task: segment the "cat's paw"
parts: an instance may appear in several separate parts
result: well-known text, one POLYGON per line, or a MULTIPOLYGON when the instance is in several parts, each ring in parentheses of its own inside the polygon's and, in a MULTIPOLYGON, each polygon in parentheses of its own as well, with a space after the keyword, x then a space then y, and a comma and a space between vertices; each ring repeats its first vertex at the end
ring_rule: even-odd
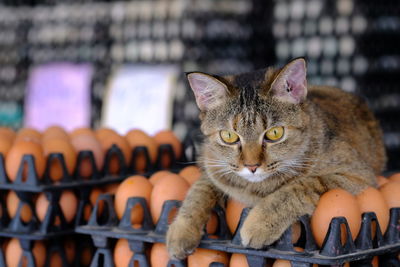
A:
POLYGON ((167 248, 169 255, 172 259, 176 259, 180 260, 185 258, 189 255, 192 254, 200 242, 202 235, 202 231, 197 229, 187 222, 181 219, 181 220, 177 219, 169 227, 166 237, 166 242, 167 248))
POLYGON ((243 246, 257 249, 261 249, 265 246, 269 245, 279 239, 282 233, 280 227, 273 223, 269 222, 270 223, 264 223, 270 218, 265 218, 265 216, 261 216, 252 210, 246 218, 240 231, 240 234, 243 246))

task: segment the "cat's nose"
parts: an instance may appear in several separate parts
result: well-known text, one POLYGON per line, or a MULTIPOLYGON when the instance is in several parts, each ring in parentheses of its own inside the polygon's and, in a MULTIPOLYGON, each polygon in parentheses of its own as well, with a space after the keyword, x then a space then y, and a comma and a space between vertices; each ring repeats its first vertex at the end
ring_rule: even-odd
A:
POLYGON ((252 173, 255 173, 257 169, 260 165, 261 164, 244 164, 244 166, 248 168, 252 173))

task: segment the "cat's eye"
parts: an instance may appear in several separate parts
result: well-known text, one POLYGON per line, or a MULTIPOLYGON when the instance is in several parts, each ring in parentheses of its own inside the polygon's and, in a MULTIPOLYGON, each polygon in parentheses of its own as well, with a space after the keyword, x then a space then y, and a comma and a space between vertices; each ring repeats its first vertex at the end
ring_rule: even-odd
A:
POLYGON ((268 130, 265 135, 265 139, 268 141, 270 141, 274 142, 280 140, 283 136, 284 132, 284 128, 280 126, 276 126, 278 127, 273 127, 268 130))
POLYGON ((220 132, 220 136, 223 141, 228 144, 233 144, 239 141, 239 136, 235 133, 233 131, 225 130, 221 130, 220 132))

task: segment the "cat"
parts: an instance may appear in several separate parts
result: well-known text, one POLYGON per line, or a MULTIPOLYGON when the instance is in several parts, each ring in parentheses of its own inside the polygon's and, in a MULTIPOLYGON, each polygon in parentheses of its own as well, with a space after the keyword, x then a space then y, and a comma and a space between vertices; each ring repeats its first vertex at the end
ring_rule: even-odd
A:
POLYGON ((190 189, 174 221, 169 227, 166 238, 167 249, 171 258, 182 259, 191 254, 198 245, 202 236, 204 227, 210 216, 211 209, 225 198, 230 197, 252 207, 240 231, 243 246, 259 249, 276 241, 288 227, 297 221, 300 216, 313 213, 320 197, 325 192, 334 188, 342 188, 355 195, 359 193, 368 186, 376 187, 376 175, 383 171, 386 161, 386 156, 379 124, 364 102, 359 97, 332 87, 307 85, 305 60, 299 57, 280 69, 269 68, 239 75, 219 77, 198 72, 187 73, 187 78, 196 98, 196 102, 200 110, 201 130, 206 138, 202 147, 200 164, 203 169, 203 175, 190 189))

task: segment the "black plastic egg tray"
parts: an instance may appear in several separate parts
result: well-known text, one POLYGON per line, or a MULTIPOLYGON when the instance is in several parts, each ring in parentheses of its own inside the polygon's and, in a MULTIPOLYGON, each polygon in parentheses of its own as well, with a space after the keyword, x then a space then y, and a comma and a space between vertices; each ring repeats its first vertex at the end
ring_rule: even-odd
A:
MULTIPOLYGON (((292 244, 292 228, 288 229, 277 242, 261 251, 241 246, 240 229, 250 209, 244 209, 237 229, 232 237, 227 227, 224 210, 216 206, 214 210, 218 217, 218 229, 216 234, 217 238, 205 235, 198 247, 227 252, 245 254, 250 267, 265 266, 266 259, 283 259, 291 261, 292 265, 296 267, 307 266, 314 264, 333 266, 340 266, 346 262, 351 262, 351 266, 366 267, 371 266, 371 261, 374 256, 379 256, 380 266, 388 267, 393 266, 400 266, 398 255, 400 251, 400 208, 391 208, 390 213, 390 222, 386 232, 382 234, 375 213, 363 213, 361 229, 355 241, 348 237, 344 245, 341 240, 341 231, 346 231, 346 236, 352 236, 345 217, 336 217, 331 221, 327 235, 321 249, 318 249, 312 235, 308 216, 300 217, 301 229, 301 236, 297 244, 292 244), (298 252, 294 250, 294 246, 304 247, 304 252, 298 252), (375 239, 371 238, 373 224, 376 225, 375 239)), ((158 223, 154 226, 146 202, 143 198, 130 198, 127 203, 125 212, 120 222, 115 213, 112 195, 104 194, 99 197, 87 225, 77 227, 76 232, 92 236, 95 245, 98 249, 92 261, 92 266, 102 266, 109 267, 114 266, 112 260, 112 252, 110 248, 110 240, 117 238, 127 239, 134 254, 131 261, 141 267, 150 265, 145 256, 146 243, 165 243, 165 234, 168 228, 168 220, 170 211, 180 207, 181 202, 172 200, 166 201, 163 206, 162 212, 158 223), (130 223, 131 209, 138 204, 144 208, 144 217, 141 229, 134 229, 130 223), (100 202, 104 203, 103 213, 99 214, 98 207, 100 202)), ((168 266, 186 266, 186 261, 171 260, 168 266)))

